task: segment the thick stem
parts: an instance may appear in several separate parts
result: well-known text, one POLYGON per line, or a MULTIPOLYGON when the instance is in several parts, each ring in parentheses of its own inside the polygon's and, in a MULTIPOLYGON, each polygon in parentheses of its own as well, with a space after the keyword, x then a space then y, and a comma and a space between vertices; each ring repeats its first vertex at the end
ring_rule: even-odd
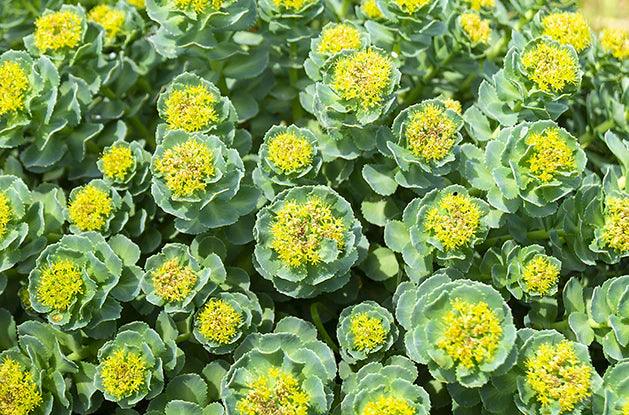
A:
POLYGON ((291 86, 295 91, 296 94, 293 100, 291 105, 292 109, 292 113, 293 123, 297 123, 303 116, 303 110, 300 103, 299 98, 299 89, 298 85, 299 77, 299 69, 296 65, 298 58, 298 52, 297 47, 299 46, 295 43, 290 44, 289 74, 289 82, 291 86))
POLYGON ((338 352, 338 348, 334 341, 329 334, 325 328, 321 320, 318 309, 319 304, 320 303, 316 302, 311 305, 310 310, 312 320, 317 328, 323 340, 334 352, 338 352))

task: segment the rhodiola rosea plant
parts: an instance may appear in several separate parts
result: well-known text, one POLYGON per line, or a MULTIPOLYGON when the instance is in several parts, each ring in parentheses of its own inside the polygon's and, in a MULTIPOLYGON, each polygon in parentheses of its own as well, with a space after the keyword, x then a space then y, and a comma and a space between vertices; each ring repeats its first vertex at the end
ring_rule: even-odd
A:
POLYGON ((0 415, 448 415, 629 415, 629 27, 597 27, 572 0, 6 0, 0 2, 0 415))

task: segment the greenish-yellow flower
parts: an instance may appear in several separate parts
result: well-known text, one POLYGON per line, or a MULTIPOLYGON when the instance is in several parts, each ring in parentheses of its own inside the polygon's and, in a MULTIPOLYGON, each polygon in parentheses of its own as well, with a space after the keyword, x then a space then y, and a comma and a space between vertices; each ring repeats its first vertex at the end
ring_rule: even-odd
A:
POLYGON ((366 351, 373 350, 382 345, 386 340, 386 332, 381 319, 371 316, 367 313, 360 313, 351 317, 350 329, 353 339, 353 344, 354 348, 360 351, 366 351))
POLYGON ((198 277, 195 271, 189 266, 180 264, 180 258, 173 258, 166 261, 157 269, 152 272, 152 282, 156 294, 166 302, 174 302, 181 301, 187 297, 197 282, 198 277))
POLYGON ((106 192, 93 185, 86 185, 76 193, 68 205, 68 209, 70 221, 82 231, 99 231, 104 227, 113 210, 113 204, 111 196, 106 192))
POLYGON ((216 96, 203 84, 186 86, 185 88, 173 90, 169 95, 165 102, 165 120, 170 129, 179 129, 189 132, 194 132, 199 131, 211 124, 217 122, 219 116, 215 108, 218 101, 216 96))
POLYGON ((408 402, 407 400, 399 397, 382 395, 378 398, 367 403, 361 411, 360 415, 415 415, 416 411, 408 402))
POLYGON ((322 31, 321 38, 318 48, 318 53, 333 54, 346 50, 357 49, 361 46, 361 35, 359 30, 353 26, 348 24, 338 24, 336 25, 327 27, 322 31))
POLYGON ((530 80, 535 83, 538 88, 543 91, 557 93, 563 91, 568 85, 576 85, 579 80, 579 64, 574 58, 568 49, 552 44, 544 42, 540 42, 522 55, 521 62, 526 71, 530 80))
POLYGON ((398 6, 401 10, 410 15, 413 14, 422 8, 431 3, 432 0, 393 0, 398 6))
POLYGON ((572 45, 578 53, 591 45, 591 34, 590 29, 582 13, 568 12, 558 12, 549 14, 542 19, 543 34, 551 38, 564 45, 572 45))
POLYGON ((0 414, 5 415, 28 415, 38 408, 42 402, 42 396, 30 372, 24 370, 18 362, 10 358, 5 358, 0 365, 0 414))
POLYGON ((89 12, 88 17, 90 20, 103 27, 105 31, 107 38, 111 40, 115 39, 121 31, 125 21, 125 13, 121 10, 115 8, 105 4, 100 4, 95 7, 89 12))
POLYGON ((125 146, 117 145, 106 150, 101 158, 103 171, 104 175, 109 179, 120 182, 124 180, 133 166, 134 158, 131 149, 125 146))
POLYGON ((524 266, 522 273, 522 277, 525 285, 528 292, 535 293, 542 295, 546 295, 557 283, 559 278, 560 269, 545 256, 541 255, 536 256, 524 266))
POLYGON ((79 294, 84 293, 84 283, 81 271, 75 262, 69 259, 60 259, 55 261, 50 265, 45 266, 41 271, 40 280, 36 290, 37 299, 44 305, 58 312, 62 312, 67 310, 79 294))
POLYGON ((488 44, 491 33, 491 29, 488 20, 481 18, 479 14, 475 13, 465 13, 460 16, 460 23, 463 30, 473 44, 488 44))
POLYGON ((555 178, 559 172, 573 171, 576 166, 573 151, 568 145, 557 128, 549 128, 540 133, 532 133, 527 136, 525 140, 526 144, 532 147, 532 151, 527 160, 529 165, 530 172, 543 182, 549 182, 555 178))
POLYGON ((6 234, 8 229, 8 225, 11 220, 13 215, 10 202, 8 197, 4 193, 0 193, 0 239, 4 238, 6 234))
POLYGON ((221 344, 228 344, 235 337, 242 322, 242 316, 236 311, 234 307, 225 300, 213 298, 208 301, 197 317, 197 323, 199 332, 206 338, 214 342, 221 344))
POLYGON ((625 30, 618 28, 604 28, 600 34, 600 42, 603 49, 611 54, 618 59, 624 60, 629 57, 629 30, 625 30))
POLYGON ((43 53, 50 51, 56 51, 63 48, 75 49, 81 41, 82 31, 82 19, 80 15, 73 11, 67 10, 50 13, 42 16, 37 19, 35 23, 36 28, 34 36, 34 42, 36 47, 43 53))
POLYGON ((437 206, 430 209, 427 213, 424 224, 425 229, 433 234, 436 239, 440 242, 447 251, 458 249, 470 243, 480 226, 481 211, 474 201, 467 196, 459 194, 447 194, 438 202, 437 206))
POLYGON ((434 104, 429 104, 414 112, 409 117, 408 124, 404 132, 408 149, 416 156, 427 161, 436 161, 441 160, 450 153, 455 143, 457 126, 446 114, 444 109, 434 104))
POLYGON ((138 353, 122 349, 118 349, 102 362, 100 375, 101 375, 103 386, 105 391, 117 399, 121 399, 129 396, 138 391, 144 386, 145 382, 146 373, 148 369, 144 358, 138 353))
POLYGON ((5 61, 0 66, 0 117, 6 114, 24 109, 26 94, 30 88, 30 84, 28 76, 22 66, 16 62, 12 61, 5 61))
POLYGON ((308 394, 303 390, 297 378, 277 367, 270 367, 265 375, 260 376, 248 385, 249 392, 237 402, 236 409, 240 415, 308 415, 310 398, 308 394))
POLYGON ((290 132, 284 132, 274 136, 269 140, 268 149, 268 159, 273 165, 285 173, 291 173, 303 168, 311 164, 313 157, 313 147, 307 139, 297 134, 290 132))
POLYGON ((605 220, 602 237, 607 246, 619 252, 624 253, 629 251, 629 198, 610 198, 606 200, 605 220))

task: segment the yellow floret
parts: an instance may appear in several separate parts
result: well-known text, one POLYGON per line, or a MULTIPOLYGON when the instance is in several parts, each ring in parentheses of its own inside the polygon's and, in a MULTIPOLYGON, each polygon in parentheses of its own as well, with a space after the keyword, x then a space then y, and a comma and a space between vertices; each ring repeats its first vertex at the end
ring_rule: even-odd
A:
POLYGON ((175 6, 182 10, 191 11, 198 13, 201 13, 209 9, 218 10, 222 7, 223 1, 221 0, 174 0, 175 6))
POLYGON ((573 171, 576 167, 573 151, 562 137, 559 129, 555 128, 549 128, 540 133, 532 133, 527 136, 525 140, 526 144, 532 147, 532 153, 528 159, 529 168, 531 173, 543 182, 550 182, 555 178, 559 172, 573 171))
POLYGON ((114 181, 118 181, 119 182, 124 181, 133 166, 134 161, 134 157, 130 148, 125 146, 118 145, 112 147, 105 151, 101 158, 103 172, 106 177, 114 181))
POLYGON ((394 396, 385 396, 383 395, 377 399, 369 402, 365 405, 360 414, 361 415, 415 415, 416 411, 408 402, 406 399, 401 398, 394 396))
POLYGON ((0 365, 0 414, 5 415, 28 415, 41 405, 42 401, 42 397, 31 373, 23 369, 20 363, 10 358, 5 358, 0 365))
POLYGON ((11 205, 8 197, 4 193, 0 193, 0 239, 4 238, 8 230, 8 226, 13 216, 11 205))
POLYGON ((324 239, 332 239, 336 244, 338 249, 342 250, 344 246, 344 235, 346 228, 341 219, 334 216, 329 206, 317 197, 311 197, 306 202, 288 201, 280 208, 271 227, 272 242, 271 247, 277 254, 282 262, 292 267, 298 267, 306 264, 315 265, 321 261, 319 249, 324 239))
POLYGON ((125 21, 125 12, 104 4, 100 4, 95 7, 89 12, 88 16, 90 20, 103 27, 105 31, 107 38, 114 39, 120 33, 125 21))
POLYGON ((128 3, 138 9, 144 9, 145 7, 145 0, 127 0, 128 3))
POLYGON ((122 349, 118 349, 102 362, 100 375, 101 375, 104 390, 118 400, 132 395, 140 390, 145 385, 145 378, 148 369, 145 361, 140 354, 122 349))
POLYGON ((525 285, 528 292, 535 293, 542 295, 549 293, 552 287, 556 286, 559 278, 560 269, 548 259, 548 257, 541 255, 536 256, 523 267, 522 277, 525 285))
POLYGON ((461 115, 462 111, 462 107, 460 101, 452 99, 453 98, 446 98, 442 100, 445 106, 449 109, 460 115, 461 115))
POLYGON ((165 102, 165 120, 170 129, 180 129, 189 132, 194 132, 199 131, 210 125, 218 121, 218 114, 215 108, 218 102, 217 98, 205 85, 194 85, 172 91, 165 102))
POLYGON ((542 19, 543 34, 551 38, 564 45, 572 45, 578 53, 591 45, 591 34, 590 29, 582 13, 566 12, 550 13, 542 19))
POLYGON ((44 305, 58 312, 62 312, 67 310, 79 294, 84 293, 84 283, 81 271, 73 260, 65 259, 60 259, 45 267, 41 270, 40 280, 36 292, 37 299, 44 305))
POLYGON ((393 69, 393 63, 388 57, 384 56, 372 49, 355 52, 349 55, 341 57, 335 64, 333 76, 332 87, 339 95, 342 99, 350 101, 354 100, 358 101, 359 108, 370 109, 378 106, 382 104, 386 93, 390 85, 390 79, 393 69))
POLYGON ((427 231, 432 232, 435 237, 443 246, 448 251, 454 250, 469 244, 475 235, 480 226, 481 211, 474 201, 468 197, 463 195, 448 194, 439 201, 437 206, 430 209, 427 213, 424 226, 427 231))
POLYGON ((291 173, 301 169, 311 164, 313 157, 313 147, 307 139, 294 133, 288 132, 283 132, 271 138, 268 144, 268 158, 270 162, 284 173, 291 173))
POLYGON ((456 139, 456 134, 457 126, 446 114, 444 109, 434 104, 427 104, 419 110, 412 113, 409 117, 408 124, 404 132, 408 149, 416 156, 427 161, 436 161, 441 160, 447 156, 451 151, 456 139))
POLYGON ((360 351, 368 351, 373 350, 385 343, 386 339, 386 331, 380 318, 372 317, 367 313, 360 313, 351 317, 351 321, 350 328, 353 339, 353 347, 360 351))
POLYGON ((239 415, 308 415, 310 398, 308 394, 303 390, 299 382, 295 376, 276 367, 272 367, 267 370, 265 374, 259 377, 246 386, 250 389, 245 396, 238 401, 236 408, 239 415))
POLYGON ((308 5, 314 2, 316 0, 273 0, 273 2, 278 9, 283 8, 293 12, 299 11, 308 5))
POLYGON ((465 13, 460 16, 460 23, 462 28, 473 44, 488 44, 491 33, 491 29, 488 20, 483 19, 476 13, 465 13))
POLYGON ((190 293, 197 282, 198 277, 194 270, 189 266, 182 265, 179 258, 173 258, 166 261, 156 270, 152 271, 152 281, 155 292, 158 296, 167 302, 175 302, 184 300, 190 293))
POLYGON ((446 328, 436 346, 443 350, 455 361, 468 368, 472 368, 478 365, 491 361, 502 337, 502 329, 499 318, 486 302, 482 301, 472 303, 456 297, 450 304, 451 308, 442 318, 442 322, 446 328))
POLYGON ((358 49, 361 45, 361 35, 359 30, 348 24, 338 24, 333 26, 325 28, 322 32, 321 36, 321 40, 318 47, 318 52, 324 54, 334 54, 345 50, 358 49))
POLYGON ((521 62, 528 74, 528 78, 537 85, 540 90, 548 92, 553 92, 557 93, 563 91, 568 85, 576 85, 578 82, 579 64, 570 53, 569 49, 560 47, 549 43, 541 42, 531 49, 522 55, 521 62))
POLYGON ((34 36, 34 42, 39 51, 44 53, 50 50, 55 51, 64 48, 74 49, 79 45, 82 35, 82 19, 80 15, 72 11, 67 10, 49 13, 38 18, 35 23, 36 28, 34 36))
POLYGON ((413 14, 425 6, 431 3, 432 0, 393 0, 398 6, 401 10, 410 15, 413 14))
POLYGON ((28 76, 22 66, 16 62, 12 61, 5 61, 0 66, 0 117, 6 114, 24 109, 26 94, 30 88, 30 84, 28 76))
POLYGON ((383 17, 383 14, 376 2, 376 0, 362 0, 361 7, 362 12, 364 13, 366 17, 373 20, 380 19, 383 17))
POLYGON ((187 197, 191 196, 196 192, 206 189, 206 181, 214 176, 215 172, 214 161, 214 154, 205 144, 193 139, 184 142, 166 150, 161 158, 155 162, 156 171, 163 176, 169 190, 177 197, 187 197))
POLYGON ((229 344, 236 335, 242 322, 242 316, 236 311, 234 307, 225 300, 214 298, 207 302, 197 318, 197 322, 199 331, 203 336, 211 341, 221 344, 229 344))
POLYGON ((68 209, 70 221, 82 231, 99 231, 104 227, 113 211, 113 204, 112 199, 109 194, 93 185, 87 185, 78 191, 68 205, 68 209))
POLYGON ((495 6, 495 0, 466 0, 468 4, 469 4, 471 9, 479 11, 479 10, 483 9, 487 9, 494 8, 495 6))
POLYGON ((625 30, 618 28, 604 28, 600 34, 600 39, 601 45, 605 51, 612 54, 617 59, 623 60, 629 57, 629 30, 625 30))
POLYGON ((619 252, 624 253, 629 251, 629 198, 609 198, 606 203, 605 220, 602 237, 607 246, 619 252))
POLYGON ((559 403, 560 413, 570 412, 591 395, 591 384, 592 368, 586 363, 582 362, 576 354, 572 342, 564 340, 555 345, 547 343, 542 344, 533 355, 526 362, 527 373, 526 378, 528 384, 534 392, 539 403, 545 408, 549 407, 554 403, 559 403))

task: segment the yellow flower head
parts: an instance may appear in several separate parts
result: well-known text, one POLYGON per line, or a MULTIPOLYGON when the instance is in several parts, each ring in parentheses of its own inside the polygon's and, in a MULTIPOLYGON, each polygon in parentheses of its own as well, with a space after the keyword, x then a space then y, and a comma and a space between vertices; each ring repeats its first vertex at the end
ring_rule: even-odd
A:
POLYGON ((527 291, 532 293, 536 293, 541 295, 545 295, 550 292, 551 288, 557 284, 559 277, 560 269, 548 259, 548 257, 541 255, 537 255, 523 267, 522 277, 527 291))
POLYGON ((175 302, 184 300, 190 293, 197 282, 198 277, 194 270, 189 266, 180 265, 180 258, 173 258, 166 261, 156 270, 152 271, 152 281, 155 292, 158 296, 167 302, 175 302))
POLYGON ((267 370, 265 375, 260 376, 248 385, 249 392, 237 402, 236 409, 240 415, 308 415, 310 398, 307 393, 303 390, 298 379, 291 374, 276 367, 272 367, 267 370))
POLYGON ((456 140, 457 125, 453 120, 449 118, 444 109, 434 104, 427 104, 417 111, 413 112, 410 116, 404 133, 408 149, 416 156, 427 161, 438 161, 443 159, 451 152, 456 140))
POLYGON ((561 135, 560 129, 555 128, 549 128, 540 133, 532 133, 527 136, 525 140, 526 144, 532 147, 532 152, 530 156, 527 160, 531 174, 535 176, 543 182, 550 182, 555 178, 558 172, 573 171, 576 167, 576 165, 572 150, 561 135))
POLYGON ((16 62, 12 61, 6 61, 0 64, 0 117, 8 113, 24 109, 26 94, 30 87, 28 76, 22 66, 16 62))
POLYGON ((592 371, 588 364, 581 362, 575 352, 572 342, 564 340, 557 344, 543 343, 526 362, 526 381, 536 395, 537 400, 543 407, 547 407, 557 402, 560 408, 560 413, 571 412, 574 408, 591 395, 590 391, 592 371))
POLYGON ((462 107, 460 101, 452 99, 453 98, 446 98, 442 100, 445 106, 449 109, 460 115, 462 114, 462 107))
POLYGON ((380 19, 384 17, 383 13, 378 6, 375 0, 362 0, 361 7, 362 12, 364 13, 367 18, 374 20, 380 19))
POLYGON ((44 53, 50 50, 55 51, 64 48, 74 49, 78 46, 81 40, 82 32, 82 19, 80 15, 73 11, 65 10, 50 13, 42 16, 37 19, 35 23, 36 28, 34 36, 34 42, 39 51, 44 53))
POLYGON ((106 150, 101 158, 103 172, 106 177, 114 181, 122 182, 127 176, 133 166, 134 161, 134 157, 130 148, 125 146, 117 145, 106 150))
POLYGON ((623 60, 629 57, 629 30, 626 30, 618 28, 604 28, 600 34, 600 43, 604 50, 612 54, 617 59, 623 60))
POLYGON ((118 349, 108 357, 101 363, 101 373, 102 383, 105 391, 117 399, 128 397, 137 392, 145 385, 145 377, 148 370, 146 362, 140 354, 122 349, 118 349))
POLYGON ((155 164, 156 171, 164 177, 168 189, 177 197, 187 197, 192 196, 195 192, 204 190, 206 186, 206 181, 215 175, 214 159, 214 155, 207 145, 194 139, 191 139, 183 143, 178 144, 166 150, 161 159, 158 159, 155 164))
POLYGON ((5 415, 27 415, 35 410, 42 402, 42 397, 31 373, 23 369, 21 365, 16 361, 10 358, 5 358, 0 365, 0 414, 5 415))
POLYGON ((427 231, 432 232, 435 237, 443 246, 448 251, 454 250, 462 247, 470 243, 480 226, 480 221, 482 212, 473 200, 467 196, 458 194, 451 193, 443 197, 438 203, 439 204, 428 211, 425 219, 424 226, 427 231))
POLYGON ((416 411, 405 399, 393 396, 384 396, 384 395, 367 403, 362 410, 360 415, 415 415, 416 411))
POLYGON ((313 157, 313 147, 307 139, 292 132, 284 132, 274 136, 269 140, 268 147, 268 160, 276 167, 284 173, 291 173, 301 169, 311 164, 313 157))
POLYGON ((325 28, 321 34, 321 40, 318 48, 318 52, 324 54, 334 54, 345 50, 358 49, 361 45, 361 35, 358 29, 348 24, 338 24, 325 28))
POLYGON ((11 205, 8 197, 4 193, 0 193, 0 239, 4 238, 8 230, 8 226, 13 216, 11 205))
POLYGON ((145 7, 145 0, 127 0, 128 3, 138 9, 144 9, 145 7))
POLYGON ((82 231, 99 231, 104 227, 113 210, 113 202, 108 192, 102 190, 93 185, 89 184, 78 191, 68 205, 68 209, 70 221, 82 231))
POLYGON ((369 316, 369 313, 360 313, 351 317, 350 331, 353 337, 353 344, 354 348, 360 351, 366 351, 373 350, 385 343, 386 339, 386 332, 382 321, 378 318, 369 316))
POLYGON ((223 4, 223 0, 174 0, 175 6, 182 10, 188 11, 192 11, 196 13, 201 13, 209 9, 215 10, 219 10, 223 4))
POLYGON ((199 332, 206 338, 214 342, 221 344, 228 344, 235 337, 242 322, 242 316, 236 311, 234 307, 225 300, 214 298, 208 301, 197 317, 197 321, 199 332))
POLYGON ((103 27, 105 31, 107 38, 111 40, 115 39, 120 32, 125 21, 125 13, 121 10, 116 9, 106 4, 100 4, 95 7, 89 12, 88 16, 90 20, 103 27))
POLYGON ((621 414, 624 415, 629 415, 629 398, 622 406, 621 414))
POLYGON ((425 6, 431 3, 432 0, 393 0, 401 10, 410 15, 414 14, 416 12, 425 6))
POLYGON ((292 12, 298 12, 309 4, 314 3, 315 0, 273 0, 273 2, 278 9, 283 8, 292 12))
POLYGON ((472 368, 478 365, 491 361, 502 337, 502 329, 499 318, 486 302, 482 301, 472 303, 456 297, 450 304, 451 309, 442 317, 442 321, 446 328, 437 344, 439 348, 443 350, 455 361, 468 368, 472 368))
POLYGON ((361 108, 368 109, 381 105, 390 83, 390 78, 393 71, 393 63, 389 58, 372 49, 362 51, 358 51, 340 58, 335 64, 333 76, 332 87, 339 95, 343 100, 357 100, 361 108))
POLYGON ((460 23, 462 28, 473 44, 488 44, 491 33, 491 29, 488 20, 481 18, 479 14, 471 12, 472 13, 465 13, 460 16, 460 23))
POLYGON ((219 116, 215 108, 218 102, 217 97, 205 86, 201 84, 200 85, 188 86, 182 89, 173 90, 165 101, 165 119, 170 129, 179 129, 189 132, 194 132, 199 131, 211 124, 217 122, 219 116))
POLYGON ((79 294, 84 293, 84 283, 81 271, 73 260, 65 259, 60 259, 55 261, 50 265, 45 266, 41 271, 40 281, 36 290, 37 299, 44 305, 58 312, 62 312, 67 310, 79 294))
POLYGON ((484 9, 490 9, 495 7, 495 0, 466 0, 469 5, 471 9, 479 11, 479 10, 484 9))
POLYGON ((306 202, 287 201, 277 213, 274 221, 271 227, 272 241, 271 247, 277 254, 282 262, 292 267, 297 267, 307 264, 317 265, 321 260, 319 250, 322 241, 327 238, 335 241, 339 250, 343 249, 344 243, 344 233, 346 228, 341 219, 334 216, 329 206, 317 197, 310 197, 306 202))
POLYGON ((602 237, 605 245, 619 252, 624 253, 629 251, 629 198, 610 198, 606 201, 605 220, 602 237))
POLYGON ((522 55, 521 62, 528 74, 528 78, 535 83, 540 90, 548 92, 560 92, 569 85, 576 85, 579 80, 579 64, 574 58, 569 49, 545 42, 540 42, 522 55))
POLYGON ((578 53, 591 45, 591 34, 590 29, 582 13, 568 12, 558 12, 549 14, 542 19, 543 34, 551 38, 564 45, 572 45, 578 53))

